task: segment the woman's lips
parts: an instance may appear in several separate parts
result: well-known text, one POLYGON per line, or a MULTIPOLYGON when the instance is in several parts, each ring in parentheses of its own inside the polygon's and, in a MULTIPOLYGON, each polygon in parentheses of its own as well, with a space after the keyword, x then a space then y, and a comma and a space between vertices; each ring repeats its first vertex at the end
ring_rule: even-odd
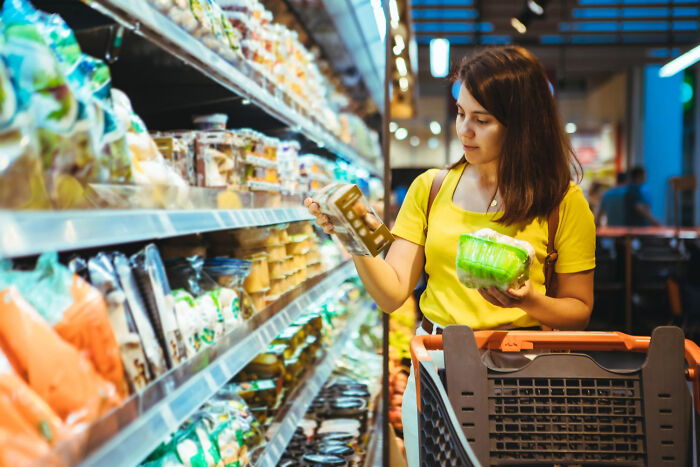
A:
POLYGON ((463 149, 466 151, 474 151, 478 149, 478 147, 477 146, 473 146, 463 145, 463 149))

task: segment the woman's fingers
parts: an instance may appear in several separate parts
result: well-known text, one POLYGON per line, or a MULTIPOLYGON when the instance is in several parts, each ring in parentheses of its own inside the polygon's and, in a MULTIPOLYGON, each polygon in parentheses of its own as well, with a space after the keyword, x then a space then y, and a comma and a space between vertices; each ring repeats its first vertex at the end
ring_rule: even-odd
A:
POLYGON ((318 216, 320 213, 320 208, 318 204, 311 198, 306 198, 304 201, 304 205, 309 211, 312 215, 318 216))

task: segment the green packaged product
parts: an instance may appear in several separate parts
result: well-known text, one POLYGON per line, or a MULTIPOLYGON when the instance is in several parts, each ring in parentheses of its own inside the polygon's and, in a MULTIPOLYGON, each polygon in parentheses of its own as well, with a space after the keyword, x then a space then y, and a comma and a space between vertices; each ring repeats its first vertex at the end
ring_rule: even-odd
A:
POLYGON ((493 286, 504 291, 509 288, 517 289, 529 279, 529 271, 530 265, 534 259, 534 250, 529 243, 512 238, 489 229, 483 229, 470 234, 464 234, 460 236, 456 262, 458 277, 461 283, 470 288, 487 288, 493 286))

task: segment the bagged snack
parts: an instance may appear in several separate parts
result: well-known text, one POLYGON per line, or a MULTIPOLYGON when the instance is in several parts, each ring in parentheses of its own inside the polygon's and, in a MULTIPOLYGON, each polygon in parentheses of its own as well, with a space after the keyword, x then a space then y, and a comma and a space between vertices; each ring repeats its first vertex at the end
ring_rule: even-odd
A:
POLYGON ((322 213, 327 215, 333 225, 337 237, 351 254, 366 256, 375 256, 388 247, 393 241, 393 237, 386 226, 381 221, 356 185, 336 183, 329 185, 316 194, 314 198, 318 203, 322 213))
POLYGON ((489 229, 482 229, 471 234, 464 234, 460 236, 456 262, 458 277, 463 284, 470 288, 486 288, 493 286, 504 291, 508 288, 518 289, 529 277, 530 264, 534 261, 535 253, 533 248, 530 244, 499 233, 489 229))
POLYGON ((57 208, 77 208, 89 206, 84 188, 88 181, 95 180, 97 172, 95 134, 93 130, 94 115, 89 88, 80 84, 84 77, 79 73, 71 73, 66 57, 71 57, 69 48, 63 48, 54 41, 61 38, 56 35, 51 16, 37 11, 26 0, 11 0, 4 3, 2 13, 2 24, 6 42, 3 52, 10 69, 16 77, 20 93, 29 97, 29 105, 36 127, 43 167, 44 180, 50 197, 57 208))
POLYGON ((186 354, 179 325, 174 310, 175 302, 168 283, 163 263, 157 248, 154 244, 149 244, 142 250, 130 258, 134 266, 134 272, 151 319, 162 347, 167 351, 165 353, 169 368, 173 368, 186 360, 186 354))
POLYGON ((208 327, 208 320, 203 323, 194 298, 190 293, 183 289, 176 289, 172 291, 175 302, 175 312, 182 335, 186 353, 189 359, 198 352, 204 343, 213 341, 214 330, 208 327))
POLYGON ((118 345, 108 317, 106 305, 100 292, 78 276, 73 274, 64 266, 60 264, 56 253, 44 253, 38 260, 36 269, 32 271, 1 271, 0 276, 0 289, 14 284, 23 296, 28 297, 31 305, 64 340, 85 353, 100 375, 114 384, 120 397, 125 397, 128 393, 118 345))
POLYGON ((59 337, 13 286, 0 292, 0 346, 14 369, 28 384, 55 412, 67 424, 71 426, 92 421, 109 410, 120 405, 121 401, 113 385, 100 377, 90 362, 82 353, 59 337))
POLYGON ((120 282, 120 285, 125 294, 127 302, 143 344, 143 349, 149 365, 152 378, 156 378, 163 374, 167 371, 167 364, 163 350, 159 343, 148 316, 148 312, 141 296, 139 292, 137 283, 132 270, 132 266, 129 260, 121 253, 115 253, 112 258, 114 267, 120 282))
POLYGON ((120 349, 120 353, 127 377, 133 391, 137 392, 144 388, 152 379, 144 351, 143 345, 134 318, 126 301, 126 296, 120 285, 116 272, 109 257, 106 253, 102 252, 88 260, 88 268, 91 282, 103 295, 107 304, 109 319, 120 349))

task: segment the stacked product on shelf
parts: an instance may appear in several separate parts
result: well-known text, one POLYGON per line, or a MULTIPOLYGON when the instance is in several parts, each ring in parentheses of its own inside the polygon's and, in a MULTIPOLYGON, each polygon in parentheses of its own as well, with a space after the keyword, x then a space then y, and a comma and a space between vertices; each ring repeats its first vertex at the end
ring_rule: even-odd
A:
POLYGON ((287 398, 297 385, 305 369, 312 368, 319 356, 319 351, 326 345, 332 334, 342 332, 342 323, 348 308, 342 303, 347 303, 350 295, 357 295, 357 286, 347 282, 326 304, 300 317, 274 339, 266 351, 260 354, 229 382, 225 385, 192 416, 144 461, 145 466, 166 465, 194 465, 193 459, 201 459, 204 465, 246 465, 254 460, 263 448, 266 441, 264 433, 287 398))
MULTIPOLYGON (((2 418, 0 430, 7 439, 0 450, 0 466, 16 458, 19 464, 39 457, 50 459, 52 447, 64 441, 74 441, 77 433, 111 409, 120 406, 129 395, 143 392, 148 385, 206 348, 212 346, 273 300, 271 295, 256 308, 256 302, 248 298, 247 285, 253 273, 253 262, 230 255, 203 256, 189 253, 207 253, 207 248, 190 244, 175 245, 165 241, 163 251, 170 259, 163 261, 156 244, 149 244, 130 256, 114 251, 102 251, 88 258, 74 257, 68 267, 60 264, 55 253, 42 254, 33 269, 15 269, 10 261, 0 262, 0 350, 0 375, 8 381, 6 403, 19 418, 2 418)), ((270 246, 292 252, 284 260, 301 266, 277 278, 290 280, 275 298, 323 271, 316 238, 309 222, 264 228, 268 234, 273 231, 290 239, 303 235, 305 248, 296 247, 300 242, 276 243, 270 246)), ((308 331, 318 328, 318 321, 298 321, 308 331)), ((238 232, 238 238, 250 238, 252 229, 238 232)), ((316 341, 304 336, 310 353, 316 341)), ((308 354, 296 356, 306 364, 308 354)))

